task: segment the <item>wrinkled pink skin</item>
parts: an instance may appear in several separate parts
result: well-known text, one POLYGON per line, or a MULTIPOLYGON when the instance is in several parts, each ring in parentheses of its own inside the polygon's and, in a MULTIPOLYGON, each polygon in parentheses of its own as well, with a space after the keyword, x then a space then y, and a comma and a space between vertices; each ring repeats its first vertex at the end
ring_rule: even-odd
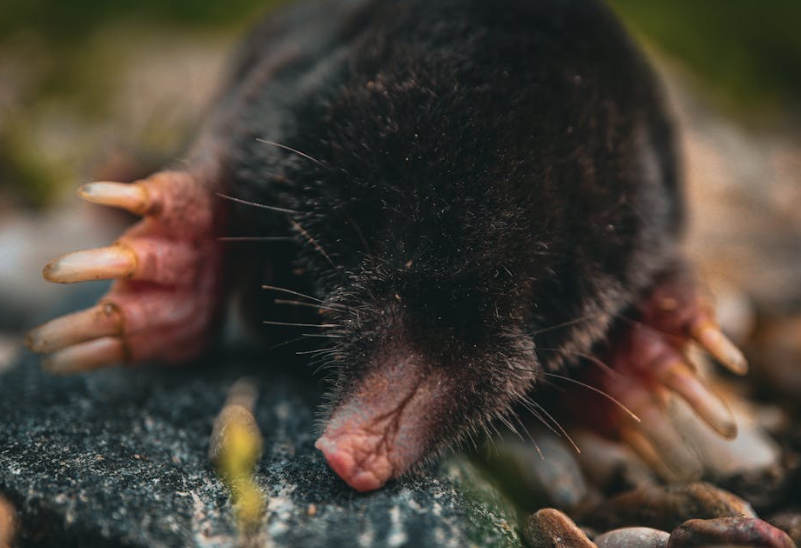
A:
POLYGON ((380 360, 384 365, 360 382, 359 388, 336 407, 323 434, 314 445, 322 451, 331 467, 348 485, 360 492, 375 490, 406 472, 425 455, 432 429, 430 411, 444 394, 437 372, 424 369, 418 357, 394 356, 380 360))

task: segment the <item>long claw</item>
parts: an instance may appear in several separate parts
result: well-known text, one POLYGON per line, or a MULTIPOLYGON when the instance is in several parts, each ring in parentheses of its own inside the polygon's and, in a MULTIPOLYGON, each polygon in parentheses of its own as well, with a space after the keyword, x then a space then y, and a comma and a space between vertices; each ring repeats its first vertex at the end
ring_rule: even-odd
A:
POLYGON ((56 374, 70 374, 89 371, 116 364, 126 362, 126 349, 122 340, 114 337, 104 337, 63 349, 53 354, 43 361, 43 365, 48 372, 56 374))
MULTIPOLYGON (((633 401, 631 406, 640 418, 642 422, 631 425, 631 430, 640 433, 654 449, 654 454, 662 464, 663 470, 668 471, 670 476, 679 479, 686 479, 698 477, 701 473, 700 459, 692 452, 683 438, 673 425, 664 408, 656 401, 642 394, 633 401)), ((636 450, 642 449, 635 446, 631 446, 636 450)))
POLYGON ((44 268, 43 275, 46 280, 58 283, 70 283, 84 281, 119 278, 129 278, 133 276, 137 266, 137 256, 129 247, 123 244, 117 244, 108 247, 70 253, 52 261, 44 268))
POLYGON ((660 380, 665 386, 683 399, 690 405, 700 418, 723 437, 729 439, 735 438, 737 434, 737 425, 733 415, 727 404, 718 396, 711 392, 700 380, 697 376, 685 363, 675 362, 668 367, 660 376, 660 380))
POLYGON ((122 315, 116 306, 107 302, 79 312, 58 318, 30 331, 25 338, 26 345, 33 351, 39 353, 46 353, 53 352, 72 345, 111 335, 120 335, 122 328, 122 315))
POLYGON ((145 185, 138 183, 129 184, 112 182, 94 182, 81 186, 78 190, 78 195, 83 199, 90 202, 125 209, 135 214, 144 215, 152 208, 151 198, 145 185))
POLYGON ((635 426, 622 426, 619 431, 620 439, 639 456, 642 461, 661 476, 667 478, 675 478, 676 474, 670 469, 659 455, 652 444, 647 437, 642 434, 635 426))
POLYGON ((722 332, 719 327, 709 320, 697 322, 691 329, 691 335, 693 339, 708 351, 722 364, 735 374, 744 375, 748 370, 748 364, 746 359, 740 350, 722 332))

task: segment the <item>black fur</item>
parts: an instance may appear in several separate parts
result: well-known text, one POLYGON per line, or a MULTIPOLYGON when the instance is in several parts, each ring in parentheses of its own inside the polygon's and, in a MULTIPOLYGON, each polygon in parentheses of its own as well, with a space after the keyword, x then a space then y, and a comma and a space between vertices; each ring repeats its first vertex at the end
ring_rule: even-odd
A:
POLYGON ((217 150, 231 195, 299 212, 292 215, 235 207, 230 233, 249 235, 294 235, 294 244, 263 248, 270 274, 262 281, 312 291, 334 309, 335 345, 327 356, 336 370, 335 406, 370 368, 380 367, 383 354, 410 353, 451 382, 450 397, 432 411, 430 451, 436 450, 501 413, 532 388, 541 369, 558 370, 605 337, 615 316, 633 303, 673 258, 682 212, 670 126, 650 69, 606 7, 591 0, 335 0, 302 3, 270 18, 251 38, 203 142, 217 150), (304 153, 300 154, 259 140, 273 141, 304 153))

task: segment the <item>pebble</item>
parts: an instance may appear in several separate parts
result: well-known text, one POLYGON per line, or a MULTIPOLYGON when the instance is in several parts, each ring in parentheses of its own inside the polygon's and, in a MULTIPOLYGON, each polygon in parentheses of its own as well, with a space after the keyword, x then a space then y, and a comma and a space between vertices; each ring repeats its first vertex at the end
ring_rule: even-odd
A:
POLYGON ((538 511, 526 519, 523 529, 523 536, 532 548, 598 548, 587 536, 568 516, 556 509, 547 508, 538 511))
POLYGON ((656 480, 654 472, 626 445, 602 437, 588 430, 582 430, 573 434, 576 443, 581 449, 581 453, 576 457, 588 483, 606 493, 613 493, 654 484, 656 480))
POLYGON ((613 530, 603 534, 594 539, 594 541, 598 548, 667 548, 670 534, 667 532, 646 527, 630 527, 613 530))
POLYGON ((576 452, 551 434, 534 433, 532 439, 539 449, 539 453, 531 441, 522 441, 518 439, 505 439, 495 447, 491 459, 490 466, 494 471, 501 470, 506 489, 521 507, 532 511, 544 507, 554 507, 566 510, 574 508, 583 501, 587 493, 587 485, 576 458, 576 452))
POLYGON ((739 516, 714 519, 692 519, 677 527, 670 535, 668 548, 684 548, 705 547, 716 544, 744 545, 754 548, 796 548, 795 543, 786 533, 764 521, 759 519, 739 516))
POLYGON ((687 520, 695 518, 707 519, 738 516, 757 517, 748 503, 735 495, 704 482, 696 482, 671 486, 652 486, 640 488, 618 495, 594 507, 581 516, 582 523, 603 530, 632 526, 650 527, 662 530, 672 530, 687 520))

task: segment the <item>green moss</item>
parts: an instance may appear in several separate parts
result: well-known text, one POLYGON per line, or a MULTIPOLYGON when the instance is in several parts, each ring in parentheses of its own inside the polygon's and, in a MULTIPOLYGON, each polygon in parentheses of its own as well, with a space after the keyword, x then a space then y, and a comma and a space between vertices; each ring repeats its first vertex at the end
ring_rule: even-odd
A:
POLYGON ((448 476, 453 480, 460 493, 465 497, 465 505, 469 512, 469 524, 468 535, 472 543, 477 547, 520 548, 522 544, 518 531, 516 514, 512 506, 484 475, 465 456, 454 456, 445 464, 448 476))

